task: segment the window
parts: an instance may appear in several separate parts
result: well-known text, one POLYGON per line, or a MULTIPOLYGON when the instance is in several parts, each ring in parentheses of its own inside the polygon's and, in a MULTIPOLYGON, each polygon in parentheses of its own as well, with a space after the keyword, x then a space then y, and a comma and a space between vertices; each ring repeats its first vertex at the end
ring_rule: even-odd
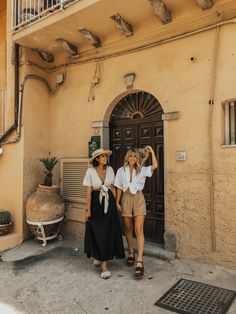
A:
POLYGON ((77 202, 85 202, 86 194, 86 189, 87 188, 82 185, 84 176, 89 165, 89 161, 88 158, 74 158, 70 159, 61 159, 61 180, 62 178, 61 187, 61 193, 63 197, 66 201, 77 202))
POLYGON ((224 119, 225 133, 224 131, 225 137, 225 145, 236 145, 236 100, 231 100, 223 103, 224 109, 224 119))

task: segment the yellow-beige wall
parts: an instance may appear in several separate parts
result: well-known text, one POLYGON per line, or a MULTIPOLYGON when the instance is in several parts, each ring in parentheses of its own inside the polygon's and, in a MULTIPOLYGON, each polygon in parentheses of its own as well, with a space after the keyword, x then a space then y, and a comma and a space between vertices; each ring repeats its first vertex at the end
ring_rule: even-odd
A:
MULTIPOLYGON (((0 238, 0 251, 16 245, 22 242, 22 231, 23 221, 22 216, 23 194, 23 188, 22 184, 23 180, 23 141, 18 144, 13 146, 3 146, 3 154, 0 158, 0 208, 7 209, 11 212, 14 225, 12 234, 0 238)), ((12 83, 14 79, 13 73, 14 69, 11 63, 11 41, 5 41, 9 36, 9 29, 7 26, 10 22, 6 14, 7 10, 1 2, 0 23, 1 27, 0 32, 0 88, 6 88, 5 103, 5 116, 6 129, 10 127, 14 122, 13 113, 14 108, 13 103, 12 83), (7 50, 9 53, 6 57, 7 50), (6 84, 6 82, 10 82, 10 84, 6 84), (10 106, 6 106, 7 102, 10 106)))
POLYGON ((234 244, 236 239, 236 215, 233 209, 236 199, 235 191, 236 183, 236 148, 222 148, 223 140, 223 111, 221 102, 226 99, 235 97, 234 86, 236 82, 234 71, 236 64, 234 53, 236 46, 233 40, 236 25, 227 25, 220 30, 219 55, 216 74, 216 90, 213 117, 213 157, 216 246, 216 252, 212 252, 209 185, 209 154, 208 123, 210 91, 215 40, 215 30, 210 31, 154 48, 100 62, 100 83, 95 89, 95 100, 91 102, 87 100, 91 81, 96 67, 94 63, 75 66, 67 69, 67 80, 58 93, 50 99, 50 123, 53 127, 50 133, 50 149, 53 155, 60 157, 82 157, 87 156, 87 143, 93 132, 91 125, 92 121, 108 120, 110 111, 115 104, 114 99, 121 97, 126 90, 122 77, 125 73, 136 72, 136 77, 134 85, 135 90, 143 90, 151 93, 159 100, 165 112, 180 111, 180 119, 164 122, 165 148, 165 230, 176 232, 179 236, 178 256, 187 257, 225 265, 231 267, 236 267, 236 249, 234 244), (187 160, 182 162, 176 161, 175 156, 177 150, 184 150, 187 154, 187 160))
POLYGON ((0 11, 0 23, 1 27, 0 28, 0 89, 6 88, 5 87, 5 75, 6 65, 5 67, 6 61, 6 10, 2 10, 4 11, 0 11))
MULTIPOLYGON (((178 256, 209 262, 236 268, 236 214, 234 208, 236 200, 236 147, 223 148, 223 116, 222 101, 235 97, 236 44, 234 40, 236 24, 221 27, 215 82, 215 101, 213 109, 213 166, 216 251, 212 252, 210 208, 210 177, 209 173, 210 165, 208 132, 209 100, 211 96, 212 68, 215 43, 215 30, 206 32, 152 48, 99 62, 100 70, 100 83, 95 88, 95 100, 88 102, 89 91, 96 66, 93 62, 67 67, 66 80, 54 96, 49 96, 41 81, 28 81, 25 88, 23 118, 23 136, 20 144, 9 147, 0 161, 0 165, 6 175, 0 175, 1 188, 6 179, 8 183, 4 189, 4 206, 15 208, 11 196, 12 190, 7 178, 7 172, 12 173, 12 164, 16 167, 20 163, 16 177, 22 215, 24 222, 25 200, 42 180, 42 169, 38 161, 40 157, 54 156, 61 157, 87 157, 87 144, 94 131, 91 125, 93 121, 109 121, 109 116, 117 101, 127 92, 122 78, 126 73, 136 72, 134 87, 135 91, 145 91, 154 95, 163 107, 164 112, 180 111, 180 118, 176 120, 164 121, 165 185, 165 230, 178 234, 178 256), (175 155, 178 150, 186 151, 187 161, 176 161, 175 155), (20 157, 14 161, 10 156, 17 153, 20 157)), ((23 66, 21 70, 21 80, 26 72, 43 76, 50 81, 51 86, 55 85, 55 75, 64 71, 62 70, 48 74, 32 66, 23 66)), ((59 167, 56 168, 56 178, 59 178, 59 167)), ((31 57, 30 52, 26 53, 26 58, 31 57)), ((0 201, 3 194, 0 190, 0 201)))
POLYGON ((0 8, 0 26, 1 24, 0 31, 0 133, 1 135, 4 131, 4 116, 3 118, 4 112, 4 107, 3 101, 4 103, 5 89, 5 82, 6 62, 6 10, 4 6, 0 8))

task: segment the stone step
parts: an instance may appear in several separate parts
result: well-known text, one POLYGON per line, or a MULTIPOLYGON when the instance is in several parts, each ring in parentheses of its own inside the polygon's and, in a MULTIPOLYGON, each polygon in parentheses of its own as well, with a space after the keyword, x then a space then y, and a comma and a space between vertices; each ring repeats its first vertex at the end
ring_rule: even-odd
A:
POLYGON ((14 247, 22 243, 22 238, 19 234, 15 233, 11 233, 9 234, 4 236, 0 236, 0 252, 1 252, 14 247))
MULTIPOLYGON (((145 241, 144 250, 144 255, 150 256, 165 260, 170 261, 175 259, 176 255, 176 253, 171 251, 168 251, 162 248, 162 247, 160 244, 147 241, 145 241)), ((125 248, 125 250, 128 250, 127 243, 125 238, 123 235, 123 240, 125 248)), ((136 253, 137 251, 137 246, 136 239, 133 239, 134 245, 134 249, 136 253)))

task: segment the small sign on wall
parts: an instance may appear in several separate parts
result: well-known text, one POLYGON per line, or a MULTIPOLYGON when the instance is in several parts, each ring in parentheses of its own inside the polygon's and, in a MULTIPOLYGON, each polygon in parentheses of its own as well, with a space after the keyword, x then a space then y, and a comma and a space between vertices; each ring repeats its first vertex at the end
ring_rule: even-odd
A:
POLYGON ((175 120, 180 118, 180 114, 179 111, 175 111, 177 112, 170 112, 162 114, 162 120, 175 120))
POLYGON ((185 161, 186 159, 186 152, 184 151, 176 151, 176 160, 179 161, 185 161))

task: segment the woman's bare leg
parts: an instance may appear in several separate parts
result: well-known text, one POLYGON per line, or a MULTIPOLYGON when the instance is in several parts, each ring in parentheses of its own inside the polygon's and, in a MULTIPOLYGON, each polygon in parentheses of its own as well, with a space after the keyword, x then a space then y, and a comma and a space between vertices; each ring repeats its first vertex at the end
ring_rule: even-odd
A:
MULTIPOLYGON (((140 215, 135 217, 135 232, 137 240, 137 246, 138 254, 137 261, 143 261, 143 257, 144 243, 144 230, 143 232, 144 226, 144 221, 145 217, 144 215, 140 215)), ((141 263, 137 263, 138 266, 142 266, 142 264, 141 263)))
POLYGON ((133 253, 133 238, 132 234, 133 228, 133 222, 132 217, 122 217, 124 218, 125 234, 127 242, 128 247, 128 251, 129 253, 133 253))
POLYGON ((107 261, 102 261, 101 264, 101 272, 100 277, 103 279, 108 279, 112 276, 111 275, 110 271, 108 271, 107 266, 107 261))
POLYGON ((101 261, 101 268, 102 272, 106 272, 107 270, 107 261, 101 261))

